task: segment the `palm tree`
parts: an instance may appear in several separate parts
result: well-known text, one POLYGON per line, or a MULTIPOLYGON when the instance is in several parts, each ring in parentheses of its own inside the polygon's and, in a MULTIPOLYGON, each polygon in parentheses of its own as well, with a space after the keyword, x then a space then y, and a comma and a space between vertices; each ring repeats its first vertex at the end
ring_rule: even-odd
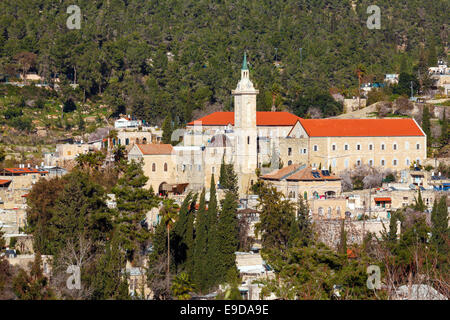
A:
POLYGON ((167 256, 167 274, 166 278, 168 287, 169 287, 169 283, 170 261, 170 229, 172 228, 178 217, 178 212, 179 206, 175 203, 174 199, 164 199, 162 208, 160 209, 160 213, 162 220, 166 226, 167 232, 167 243, 168 247, 167 256))

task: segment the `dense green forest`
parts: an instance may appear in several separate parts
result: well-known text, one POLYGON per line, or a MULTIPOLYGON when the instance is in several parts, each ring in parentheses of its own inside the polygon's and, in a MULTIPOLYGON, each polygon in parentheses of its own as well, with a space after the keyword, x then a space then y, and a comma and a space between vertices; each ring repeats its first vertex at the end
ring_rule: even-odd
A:
MULTIPOLYGON (((450 5, 448 0, 423 1, 419 0, 400 1, 276 0, 201 0, 195 1, 173 0, 1 0, 0 5, 0 75, 10 77, 28 71, 38 72, 49 82, 57 75, 64 84, 76 81, 80 87, 72 93, 76 101, 90 100, 101 101, 112 107, 113 115, 123 112, 131 113, 154 124, 159 124, 170 113, 176 123, 183 124, 200 114, 213 109, 213 105, 228 110, 232 108, 231 90, 237 83, 243 52, 247 52, 252 78, 260 91, 258 106, 259 110, 270 110, 274 100, 278 110, 285 109, 304 115, 303 104, 318 95, 327 95, 330 88, 334 87, 345 93, 358 87, 358 78, 355 71, 362 65, 369 80, 378 81, 387 73, 404 71, 413 74, 421 55, 430 58, 446 56, 448 14, 450 5), (367 6, 377 4, 381 9, 381 29, 368 30, 366 23, 368 17, 367 6), (66 21, 70 15, 66 10, 73 3, 81 8, 81 29, 68 30, 66 21)), ((322 111, 329 116, 339 112, 338 108, 333 107, 322 111)))

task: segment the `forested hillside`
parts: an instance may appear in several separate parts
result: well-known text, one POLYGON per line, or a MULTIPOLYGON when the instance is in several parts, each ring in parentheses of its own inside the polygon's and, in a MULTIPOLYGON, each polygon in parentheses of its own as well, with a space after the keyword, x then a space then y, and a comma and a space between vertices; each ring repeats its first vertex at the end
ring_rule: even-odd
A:
MULTIPOLYGON (((359 83, 355 71, 361 64, 366 68, 366 76, 379 81, 385 73, 399 72, 401 66, 413 74, 421 55, 432 59, 445 55, 447 45, 449 0, 374 1, 316 0, 197 0, 193 1, 179 0, 1 0, 0 5, 0 74, 12 76, 25 70, 37 72, 49 81, 56 75, 70 82, 76 81, 80 86, 74 94, 76 100, 99 99, 113 108, 113 115, 126 111, 157 125, 170 112, 173 119, 180 124, 190 121, 195 114, 214 104, 225 109, 233 107, 230 92, 237 83, 243 52, 247 52, 252 78, 260 91, 258 106, 261 110, 270 110, 274 98, 278 109, 289 109, 302 116, 306 111, 299 100, 328 93, 329 88, 355 89, 359 83), (81 8, 81 30, 69 30, 66 25, 67 7, 74 4, 81 8), (366 25, 368 5, 377 4, 381 9, 381 30, 369 30, 366 25), (17 57, 24 52, 31 52, 28 63, 17 57)), ((339 108, 330 102, 323 112, 326 116, 338 113, 339 108)))

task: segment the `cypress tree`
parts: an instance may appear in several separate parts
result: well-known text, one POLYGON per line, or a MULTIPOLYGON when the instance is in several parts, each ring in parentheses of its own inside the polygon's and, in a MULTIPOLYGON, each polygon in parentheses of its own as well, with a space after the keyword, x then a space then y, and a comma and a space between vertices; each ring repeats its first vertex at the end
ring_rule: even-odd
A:
POLYGON ((239 242, 238 236, 239 234, 237 213, 238 201, 236 196, 232 191, 227 191, 224 199, 222 202, 222 208, 218 218, 217 229, 218 259, 217 274, 218 275, 217 279, 218 283, 225 280, 225 277, 230 269, 236 268, 235 259, 235 252, 238 248, 239 242))
POLYGON ((345 219, 342 219, 341 223, 340 240, 338 247, 338 250, 340 254, 345 255, 347 254, 347 233, 345 230, 345 219))
POLYGON ((186 230, 185 242, 187 247, 186 256, 186 270, 189 275, 192 275, 194 267, 194 261, 195 239, 195 230, 194 226, 195 216, 195 210, 197 197, 198 195, 196 194, 191 202, 189 209, 186 230))
POLYGON ((218 259, 218 252, 217 223, 218 221, 217 216, 218 208, 214 175, 211 176, 210 191, 210 199, 208 204, 207 217, 207 253, 206 257, 207 263, 207 276, 208 274, 207 283, 208 287, 210 288, 217 283, 217 279, 218 273, 217 266, 219 262, 218 259))
POLYGON ((226 182, 226 176, 225 163, 224 156, 223 154, 220 170, 219 183, 222 188, 225 188, 226 182))
POLYGON ((448 142, 448 123, 446 117, 446 110, 444 109, 442 122, 441 127, 441 132, 440 141, 442 146, 445 146, 448 142))
POLYGON ((203 189, 200 196, 199 207, 197 214, 195 226, 195 233, 196 235, 194 245, 194 262, 192 278, 198 289, 203 293, 207 288, 207 275, 206 266, 208 262, 206 259, 207 251, 207 241, 208 231, 207 226, 208 224, 206 212, 205 195, 205 189, 203 189))
POLYGON ((162 132, 163 130, 162 137, 162 143, 167 144, 171 144, 172 142, 171 140, 173 131, 172 118, 170 113, 169 113, 164 120, 162 126, 162 132))
POLYGON ((418 196, 417 200, 416 198, 416 203, 414 207, 414 209, 418 211, 423 212, 425 211, 426 207, 424 203, 421 195, 421 191, 419 187, 418 196))
POLYGON ((445 240, 448 239, 449 233, 448 220, 448 216, 446 200, 446 196, 442 196, 439 200, 435 199, 431 216, 432 227, 431 229, 432 237, 432 241, 440 254, 447 255, 448 251, 448 245, 445 240))
POLYGON ((423 109, 422 120, 422 128, 425 133, 427 137, 427 146, 430 147, 432 142, 431 129, 430 118, 430 114, 428 106, 425 106, 423 109))
POLYGON ((180 265, 185 263, 187 255, 187 245, 186 240, 188 223, 190 204, 192 197, 192 193, 189 193, 185 198, 180 208, 178 219, 174 226, 173 241, 173 248, 175 256, 175 263, 177 267, 180 265))
POLYGON ((313 239, 313 233, 310 219, 309 214, 309 208, 306 202, 300 194, 298 205, 297 214, 292 223, 288 245, 292 247, 296 245, 299 246, 308 246, 313 239))

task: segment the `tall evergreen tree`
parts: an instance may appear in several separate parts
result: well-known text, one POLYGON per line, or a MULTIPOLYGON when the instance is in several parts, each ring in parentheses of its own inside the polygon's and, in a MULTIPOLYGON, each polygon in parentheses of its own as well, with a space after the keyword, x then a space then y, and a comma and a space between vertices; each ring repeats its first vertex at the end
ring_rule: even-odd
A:
POLYGON ((136 250, 144 248, 150 236, 147 228, 144 223, 146 213, 151 209, 158 205, 159 199, 149 190, 144 187, 148 179, 144 174, 142 168, 142 163, 131 161, 126 168, 123 177, 119 179, 117 184, 112 190, 116 197, 117 207, 117 217, 116 222, 121 239, 123 248, 127 251, 127 258, 132 261, 136 250))
POLYGON ((238 236, 239 236, 237 212, 238 200, 235 194, 231 191, 227 191, 224 199, 222 202, 221 211, 218 218, 217 231, 218 254, 217 263, 218 261, 217 270, 217 279, 218 283, 224 281, 228 271, 232 268, 236 268, 235 259, 235 252, 238 248, 239 242, 238 236))
POLYGON ((206 258, 208 262, 207 267, 207 273, 208 275, 207 282, 209 289, 217 283, 218 271, 217 269, 219 261, 218 262, 219 257, 218 252, 219 241, 217 236, 218 230, 218 207, 214 174, 211 176, 210 189, 210 198, 208 203, 207 216, 207 253, 206 258))
POLYGON ((431 217, 432 226, 431 230, 432 236, 432 241, 440 254, 447 255, 449 252, 449 248, 448 243, 449 237, 448 216, 448 212, 446 200, 446 196, 442 196, 439 200, 435 199, 433 206, 431 217))
POLYGON ((193 273, 192 277, 194 282, 199 290, 203 292, 207 289, 207 272, 206 267, 208 263, 207 258, 208 223, 206 211, 205 190, 204 188, 200 196, 199 207, 196 217, 195 230, 194 264, 193 273))
POLYGON ((311 222, 309 215, 309 207, 305 199, 300 194, 297 209, 297 213, 291 226, 290 236, 289 241, 289 246, 308 246, 313 240, 313 232, 311 222))
POLYGON ((424 202, 422 197, 420 187, 418 191, 418 196, 415 204, 414 209, 418 211, 423 212, 426 210, 426 206, 424 202))
POLYGON ((440 142, 442 146, 444 146, 448 144, 448 121, 446 117, 446 110, 444 109, 442 122, 441 125, 441 129, 440 142))
POLYGON ((431 147, 432 139, 431 133, 430 114, 429 108, 428 106, 424 106, 423 108, 422 121, 422 128, 427 137, 427 146, 430 147, 431 147))
POLYGON ((341 224, 340 236, 340 240, 338 246, 338 252, 343 255, 347 255, 347 233, 345 230, 345 219, 342 219, 341 224))
POLYGON ((172 117, 170 113, 169 113, 164 120, 163 124, 162 125, 162 132, 163 130, 162 137, 162 143, 168 144, 172 144, 172 135, 174 128, 173 129, 172 117))
POLYGON ((187 241, 188 223, 190 211, 190 207, 192 196, 191 191, 185 198, 180 208, 178 219, 174 226, 174 230, 173 235, 174 237, 173 242, 174 240, 173 248, 175 256, 175 264, 178 266, 186 262, 188 248, 187 241))
POLYGON ((123 273, 126 263, 125 253, 121 245, 122 237, 118 231, 114 231, 112 237, 112 239, 106 243, 105 250, 92 270, 94 274, 89 281, 93 289, 92 299, 101 300, 111 299, 120 300, 129 299, 127 277, 123 273))

